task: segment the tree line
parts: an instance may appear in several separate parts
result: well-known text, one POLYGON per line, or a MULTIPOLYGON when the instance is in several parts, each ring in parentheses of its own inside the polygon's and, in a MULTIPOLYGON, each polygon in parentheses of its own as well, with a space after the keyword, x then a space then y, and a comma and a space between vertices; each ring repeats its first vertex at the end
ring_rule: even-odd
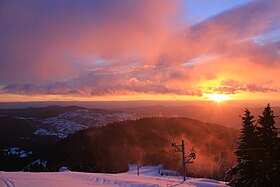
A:
POLYGON ((240 136, 237 142, 237 146, 235 152, 237 159, 237 164, 227 172, 231 179, 228 185, 234 186, 238 186, 273 187, 280 186, 280 138, 279 129, 275 125, 275 119, 276 117, 269 103, 264 109, 262 115, 258 116, 257 121, 247 108, 246 108, 242 117, 242 127, 240 131, 240 136))

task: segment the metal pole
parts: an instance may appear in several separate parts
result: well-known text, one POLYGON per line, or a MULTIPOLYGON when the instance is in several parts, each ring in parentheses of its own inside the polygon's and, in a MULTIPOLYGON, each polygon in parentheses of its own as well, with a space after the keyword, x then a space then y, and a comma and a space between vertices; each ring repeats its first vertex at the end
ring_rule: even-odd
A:
POLYGON ((184 140, 182 140, 182 165, 183 169, 182 167, 183 176, 183 180, 186 181, 186 171, 185 168, 186 170, 185 163, 186 165, 185 158, 185 151, 184 144, 184 140))

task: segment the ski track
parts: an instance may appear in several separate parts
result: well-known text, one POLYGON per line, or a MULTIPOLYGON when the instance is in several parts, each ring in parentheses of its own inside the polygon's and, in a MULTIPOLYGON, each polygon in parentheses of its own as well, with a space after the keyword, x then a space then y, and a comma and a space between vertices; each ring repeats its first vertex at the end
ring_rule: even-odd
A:
POLYGON ((0 177, 2 178, 0 178, 1 182, 0 185, 1 183, 0 187, 16 187, 12 181, 13 180, 9 180, 5 178, 0 177))
POLYGON ((157 174, 157 169, 150 167, 143 167, 140 173, 140 177, 136 175, 136 171, 128 171, 127 173, 115 174, 94 173, 74 172, 40 172, 36 173, 28 172, 0 172, 0 187, 78 187, 88 187, 97 186, 108 187, 112 186, 121 187, 188 187, 226 187, 225 182, 221 182, 214 180, 209 179, 191 178, 187 178, 187 181, 183 182, 181 177, 173 177, 161 176, 157 174))

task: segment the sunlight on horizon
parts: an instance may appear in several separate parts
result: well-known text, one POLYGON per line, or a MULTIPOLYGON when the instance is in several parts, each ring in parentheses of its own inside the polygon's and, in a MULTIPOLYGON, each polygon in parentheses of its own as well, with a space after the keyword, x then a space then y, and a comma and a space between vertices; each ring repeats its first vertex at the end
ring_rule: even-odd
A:
POLYGON ((209 98, 207 99, 210 100, 214 101, 218 103, 220 103, 224 101, 230 100, 231 99, 228 95, 224 94, 207 94, 205 95, 209 98))

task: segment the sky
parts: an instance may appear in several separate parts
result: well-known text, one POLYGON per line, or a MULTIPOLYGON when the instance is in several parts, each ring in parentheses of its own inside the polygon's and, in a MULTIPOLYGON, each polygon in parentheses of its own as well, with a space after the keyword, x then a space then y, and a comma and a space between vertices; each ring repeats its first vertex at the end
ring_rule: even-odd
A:
POLYGON ((80 101, 149 100, 207 100, 217 96, 223 99, 274 102, 280 102, 280 0, 215 0, 211 1, 203 0, 81 0, 45 0, 40 1, 34 0, 1 0, 0 5, 0 102, 37 101, 63 101, 67 100, 80 101))

